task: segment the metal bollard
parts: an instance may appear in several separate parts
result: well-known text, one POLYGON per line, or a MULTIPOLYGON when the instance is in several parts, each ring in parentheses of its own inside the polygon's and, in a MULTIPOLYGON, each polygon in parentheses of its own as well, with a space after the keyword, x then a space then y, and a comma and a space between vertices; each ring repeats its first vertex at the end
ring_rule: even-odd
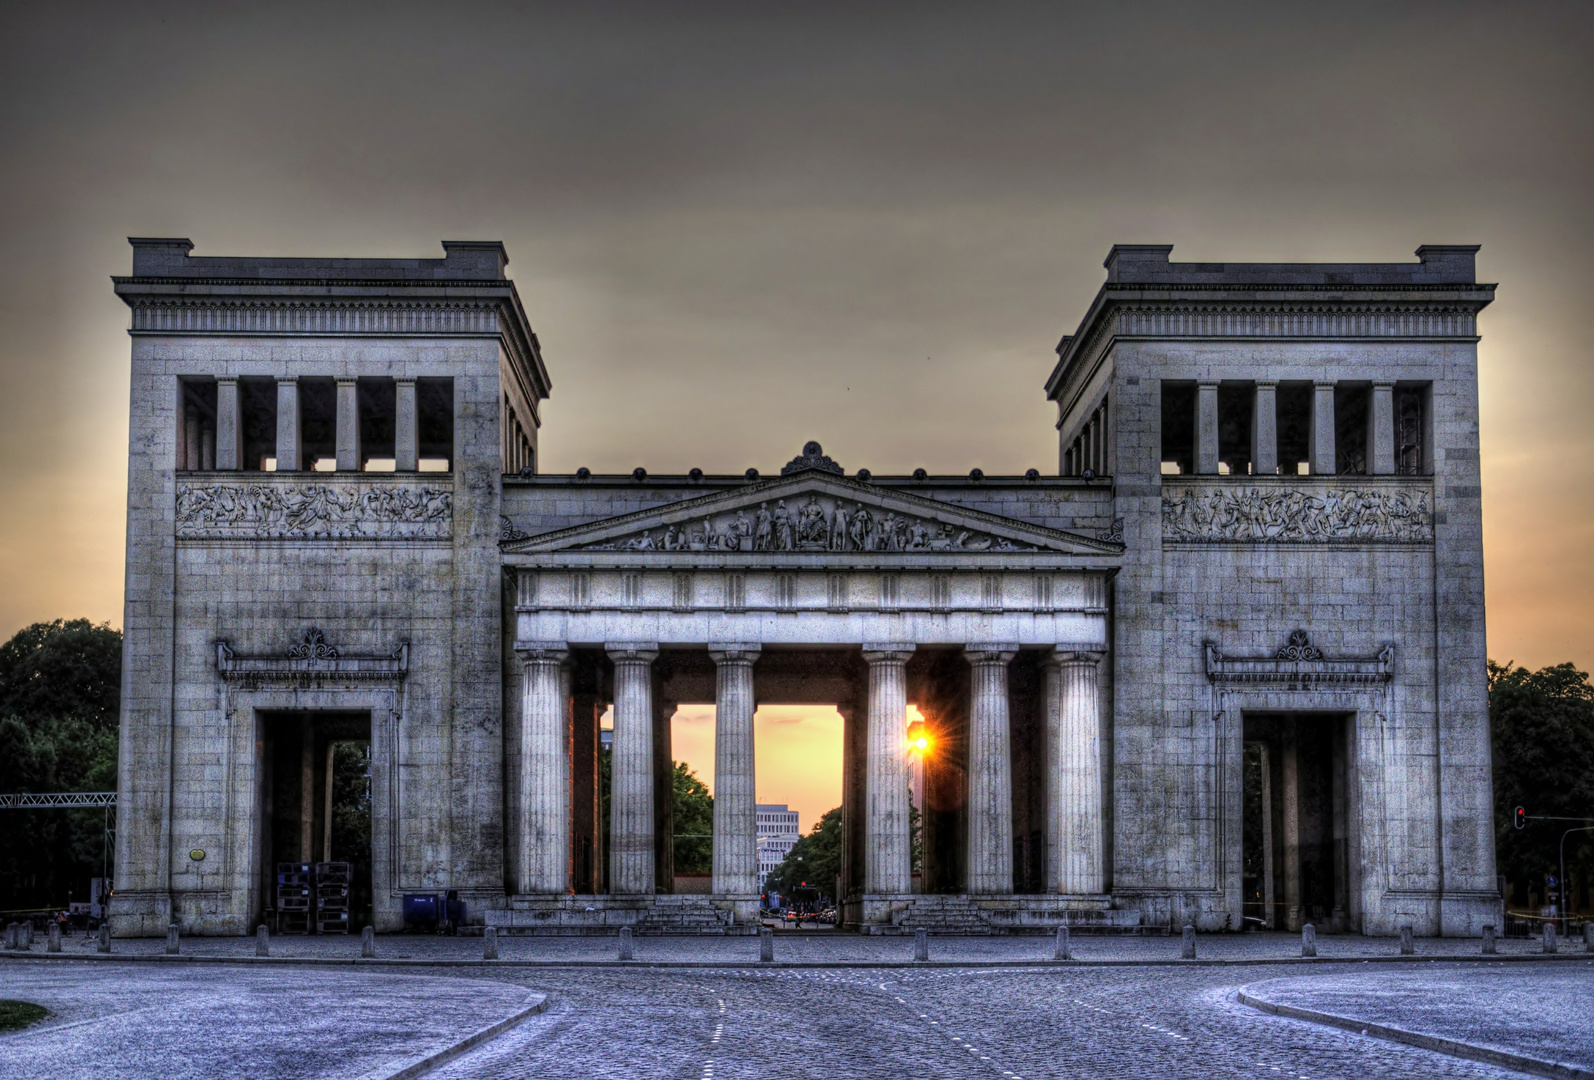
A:
POLYGON ((361 957, 368 959, 376 957, 374 926, 365 926, 362 931, 362 938, 361 957))
POLYGON ((759 933, 760 945, 760 962, 773 962, 774 954, 773 933, 770 927, 760 927, 759 933))
POLYGON ((634 958, 632 934, 631 926, 623 926, 619 929, 618 938, 618 958, 622 961, 628 961, 634 958))
POLYGON ((62 949, 62 941, 60 923, 52 919, 49 925, 47 940, 47 953, 60 953, 62 949))
POLYGON ((499 956, 496 926, 486 926, 483 932, 483 960, 497 960, 499 956))
POLYGON ((1545 922, 1543 929, 1543 936, 1542 951, 1546 954, 1555 954, 1558 950, 1558 946, 1556 926, 1553 922, 1545 922))
POLYGON ((1054 951, 1054 960, 1064 961, 1071 960, 1071 945, 1069 929, 1067 925, 1058 926, 1054 951))
POLYGON ((168 927, 167 939, 165 949, 166 955, 178 955, 180 952, 180 945, 179 928, 176 923, 171 923, 168 927))
POLYGON ((915 929, 914 962, 925 962, 929 961, 928 938, 927 930, 923 927, 915 929))
POLYGON ((107 922, 102 922, 99 927, 98 932, 98 940, 97 951, 102 954, 109 954, 111 951, 111 939, 109 926, 107 922))
POLYGON ((1315 927, 1311 923, 1307 923, 1302 926, 1301 937, 1301 956, 1316 958, 1317 954, 1315 927))
POLYGON ((1495 955, 1497 951, 1496 947, 1495 928, 1491 923, 1482 927, 1482 953, 1485 955, 1495 955))
POLYGON ((259 957, 268 957, 270 953, 269 940, 269 930, 266 924, 262 923, 257 929, 255 955, 259 957))
POLYGON ((34 926, 30 919, 21 923, 21 948, 31 950, 34 942, 34 926))
POLYGON ((1191 925, 1186 925, 1183 930, 1181 958, 1192 960, 1196 958, 1196 949, 1195 928, 1191 925))
POLYGON ((1400 955, 1415 955, 1415 948, 1413 938, 1413 928, 1409 925, 1400 927, 1400 955))

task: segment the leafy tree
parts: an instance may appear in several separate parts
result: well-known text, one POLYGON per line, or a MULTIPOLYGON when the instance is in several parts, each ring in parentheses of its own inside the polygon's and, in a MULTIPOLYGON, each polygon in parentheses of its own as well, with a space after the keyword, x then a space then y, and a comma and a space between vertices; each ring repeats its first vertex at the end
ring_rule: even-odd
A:
POLYGON ((810 890, 821 896, 833 896, 841 866, 842 836, 842 810, 837 807, 823 815, 810 832, 799 839, 782 862, 769 876, 767 886, 785 896, 799 896, 799 890, 810 890))
MULTIPOLYGON (((119 708, 121 634, 82 619, 30 625, 0 647, 0 792, 27 793, 115 790, 117 783, 117 724, 119 708)), ((87 899, 89 878, 102 875, 108 859, 105 812, 96 810, 0 810, 0 910, 65 905, 68 899, 87 899)))
MULTIPOLYGON (((1514 807, 1524 806, 1530 814, 1594 819, 1594 692, 1587 675, 1568 662, 1536 671, 1489 663, 1489 707, 1492 732, 1499 871, 1515 885, 1529 883, 1542 891, 1546 874, 1559 874, 1559 846, 1563 832, 1577 822, 1531 822, 1521 831, 1513 826, 1514 807)), ((1566 840, 1567 876, 1585 892, 1594 873, 1594 833, 1574 833, 1566 840)), ((1569 889, 1568 900, 1578 902, 1569 889)))
POLYGON ((712 870, 713 799, 706 786, 685 763, 675 760, 673 776, 674 872, 681 874, 708 874, 712 870))
POLYGON ((50 717, 78 716, 88 720, 98 728, 115 728, 118 722, 122 635, 105 624, 97 626, 84 619, 31 624, 0 647, 0 716, 14 715, 31 722, 50 717))

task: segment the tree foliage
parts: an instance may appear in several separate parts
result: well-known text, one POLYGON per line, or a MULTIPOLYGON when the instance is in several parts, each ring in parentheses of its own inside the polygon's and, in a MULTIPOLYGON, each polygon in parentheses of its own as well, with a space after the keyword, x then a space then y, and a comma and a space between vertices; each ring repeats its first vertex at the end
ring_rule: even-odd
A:
MULTIPOLYGON (((119 708, 121 634, 85 620, 59 621, 29 625, 0 647, 0 792, 29 793, 115 790, 117 783, 117 720, 119 708)), ((104 812, 97 810, 5 809, 0 816, 0 909, 64 905, 69 898, 87 900, 89 878, 101 875, 107 859, 104 812)))
POLYGON ((785 896, 800 896, 800 890, 810 890, 821 896, 834 898, 837 878, 841 871, 842 837, 842 810, 838 806, 822 816, 810 832, 799 839, 783 861, 769 876, 765 886, 785 896))
POLYGON ((675 761, 673 777, 674 869, 677 874, 707 874, 712 872, 713 799, 707 787, 684 762, 675 761))
POLYGON ((28 722, 76 715, 101 729, 115 728, 118 722, 122 635, 103 624, 97 626, 82 618, 29 625, 0 647, 0 716, 14 715, 28 722))
MULTIPOLYGON (((1499 871, 1514 882, 1529 881, 1542 888, 1544 875, 1558 873, 1561 836, 1577 822, 1531 822, 1521 831, 1513 826, 1514 807, 1523 806, 1530 815, 1594 818, 1594 691, 1587 674, 1568 662, 1536 671, 1489 663, 1489 706, 1492 732, 1499 871)), ((1566 843, 1568 877, 1588 882, 1594 866, 1594 833, 1572 834, 1566 843)))

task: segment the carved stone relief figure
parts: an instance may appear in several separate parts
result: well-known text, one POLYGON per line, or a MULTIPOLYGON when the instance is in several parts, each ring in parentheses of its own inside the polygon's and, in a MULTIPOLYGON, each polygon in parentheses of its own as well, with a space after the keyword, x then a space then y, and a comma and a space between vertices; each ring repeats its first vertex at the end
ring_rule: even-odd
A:
POLYGON ((692 523, 669 525, 656 536, 651 531, 590 546, 592 550, 675 551, 878 552, 935 551, 1017 551, 1034 549, 988 535, 890 511, 875 516, 866 506, 835 501, 832 505, 813 495, 795 511, 780 500, 772 512, 767 503, 761 504, 752 519, 741 508, 721 520, 709 515, 692 523))
POLYGON ((1190 487, 1167 492, 1163 495, 1163 539, 1178 542, 1226 542, 1289 543, 1338 542, 1425 542, 1433 540, 1432 500, 1427 490, 1392 488, 1262 488, 1237 486, 1190 487))

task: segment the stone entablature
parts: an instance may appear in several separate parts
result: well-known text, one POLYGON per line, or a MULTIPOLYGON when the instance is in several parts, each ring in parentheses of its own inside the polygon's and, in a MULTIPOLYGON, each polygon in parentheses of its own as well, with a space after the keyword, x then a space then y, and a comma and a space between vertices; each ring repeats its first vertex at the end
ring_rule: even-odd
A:
POLYGON ((584 552, 721 555, 782 563, 820 554, 826 560, 862 554, 865 565, 880 566, 879 559, 905 556, 920 561, 950 559, 971 554, 1114 557, 1121 549, 1119 544, 1020 521, 810 468, 799 473, 536 536, 522 537, 511 523, 507 528, 506 553, 559 552, 566 555, 584 552))
POLYGON ((1162 538, 1164 543, 1319 544, 1432 544, 1434 537, 1432 482, 1428 478, 1325 477, 1180 477, 1162 478, 1162 538))
POLYGON ((190 479, 177 484, 175 521, 176 537, 186 540, 286 540, 309 541, 370 540, 389 541, 448 540, 453 533, 453 477, 441 474, 422 483, 411 477, 378 478, 377 474, 329 475, 312 479, 304 474, 252 474, 248 480, 211 480, 190 479))
POLYGON ((1074 571, 974 570, 951 571, 830 569, 826 570, 581 568, 521 568, 517 611, 742 612, 898 612, 999 614, 1004 613, 1077 613, 1099 615, 1107 611, 1106 574, 1074 571))
POLYGON ((226 683, 248 690, 304 688, 319 688, 330 685, 395 684, 403 681, 409 672, 409 643, 401 642, 387 655, 349 655, 327 641, 319 628, 309 628, 298 643, 279 655, 238 655, 225 640, 216 642, 216 670, 226 683))
POLYGON ((1394 645, 1386 645, 1375 657, 1329 658, 1311 642, 1306 631, 1297 631, 1271 656, 1243 657, 1225 655, 1214 642, 1204 644, 1205 672, 1211 683, 1219 687, 1229 686, 1288 691, 1358 687, 1381 687, 1390 682, 1394 673, 1394 645))

